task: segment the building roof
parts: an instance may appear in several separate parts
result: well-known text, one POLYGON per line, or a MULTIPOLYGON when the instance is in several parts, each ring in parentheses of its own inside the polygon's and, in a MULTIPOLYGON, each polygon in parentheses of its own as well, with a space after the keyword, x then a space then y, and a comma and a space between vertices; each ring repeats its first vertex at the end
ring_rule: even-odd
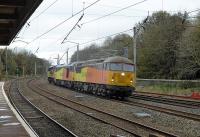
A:
POLYGON ((33 13, 41 3, 44 0, 0 0, 0 45, 5 46, 5 45, 9 45, 26 22, 28 19, 33 13))

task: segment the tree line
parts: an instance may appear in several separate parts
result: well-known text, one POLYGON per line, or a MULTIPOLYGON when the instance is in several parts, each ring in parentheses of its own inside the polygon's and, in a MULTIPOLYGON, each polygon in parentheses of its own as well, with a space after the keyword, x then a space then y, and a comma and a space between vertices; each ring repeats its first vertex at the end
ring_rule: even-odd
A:
POLYGON ((43 59, 39 58, 38 58, 32 53, 25 50, 22 50, 18 52, 13 51, 15 50, 7 49, 8 50, 6 52, 6 47, 5 49, 0 49, 0 79, 2 79, 6 77, 6 67, 8 76, 21 76, 34 75, 35 73, 35 64, 36 62, 37 75, 46 75, 46 70, 49 65, 49 62, 43 59), (6 53, 7 52, 7 63, 6 60, 6 53))
MULTIPOLYGON (((200 79, 200 12, 196 17, 191 17, 186 13, 181 13, 171 14, 163 11, 159 11, 154 13, 145 20, 140 22, 136 24, 137 36, 137 75, 139 78, 172 79, 200 79)), ((127 34, 121 34, 111 38, 112 37, 107 38, 100 46, 93 42, 90 46, 79 51, 79 61, 87 60, 92 59, 103 58, 116 55, 128 57, 129 59, 133 60, 133 37, 127 34)), ((71 62, 76 61, 76 57, 77 51, 72 55, 71 62)))

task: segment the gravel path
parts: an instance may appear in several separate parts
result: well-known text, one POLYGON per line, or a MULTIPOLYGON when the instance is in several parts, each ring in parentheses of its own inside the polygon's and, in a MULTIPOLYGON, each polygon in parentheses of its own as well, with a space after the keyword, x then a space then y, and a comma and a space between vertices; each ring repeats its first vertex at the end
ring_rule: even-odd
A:
MULTIPOLYGON (((163 130, 176 134, 182 137, 196 137, 200 135, 200 122, 195 122, 195 121, 182 118, 162 113, 154 111, 133 106, 127 105, 104 99, 98 98, 97 97, 79 93, 63 88, 48 84, 46 80, 40 80, 39 82, 41 86, 42 86, 61 96, 69 98, 82 103, 86 105, 100 109, 114 114, 120 116, 136 121, 147 124, 147 125, 162 129, 163 130), (147 115, 142 117, 137 115, 142 114, 147 115)), ((180 109, 184 110, 184 108, 178 107, 174 107, 174 109, 180 109)), ((195 110, 194 109, 195 113, 200 114, 200 113, 197 112, 200 110, 195 110)), ((171 107, 168 105, 162 105, 164 107, 171 107)), ((157 103, 153 105, 159 105, 159 106, 162 104, 157 103)), ((189 110, 185 110, 189 112, 191 111, 189 110)))

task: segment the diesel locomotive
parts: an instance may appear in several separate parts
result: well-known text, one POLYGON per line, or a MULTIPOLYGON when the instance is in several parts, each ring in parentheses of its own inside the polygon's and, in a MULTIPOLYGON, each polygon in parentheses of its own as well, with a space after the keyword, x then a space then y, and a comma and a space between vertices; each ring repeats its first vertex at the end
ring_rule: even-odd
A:
POLYGON ((135 89, 135 82, 134 65, 131 60, 128 59, 128 58, 117 56, 113 57, 111 57, 104 59, 98 59, 79 62, 77 62, 67 65, 58 65, 50 67, 49 66, 48 73, 48 79, 49 83, 53 83, 56 85, 63 86, 65 87, 74 89, 81 92, 85 92, 99 95, 104 96, 109 96, 122 97, 122 98, 130 96, 135 89))

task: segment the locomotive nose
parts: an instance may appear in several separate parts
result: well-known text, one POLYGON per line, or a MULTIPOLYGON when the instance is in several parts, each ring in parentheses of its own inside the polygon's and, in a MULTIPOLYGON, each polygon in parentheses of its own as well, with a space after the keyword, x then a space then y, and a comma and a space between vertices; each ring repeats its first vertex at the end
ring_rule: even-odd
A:
POLYGON ((111 81, 112 83, 117 85, 124 86, 128 86, 132 84, 133 82, 133 78, 132 80, 131 74, 124 72, 120 72, 118 73, 113 73, 111 81))

